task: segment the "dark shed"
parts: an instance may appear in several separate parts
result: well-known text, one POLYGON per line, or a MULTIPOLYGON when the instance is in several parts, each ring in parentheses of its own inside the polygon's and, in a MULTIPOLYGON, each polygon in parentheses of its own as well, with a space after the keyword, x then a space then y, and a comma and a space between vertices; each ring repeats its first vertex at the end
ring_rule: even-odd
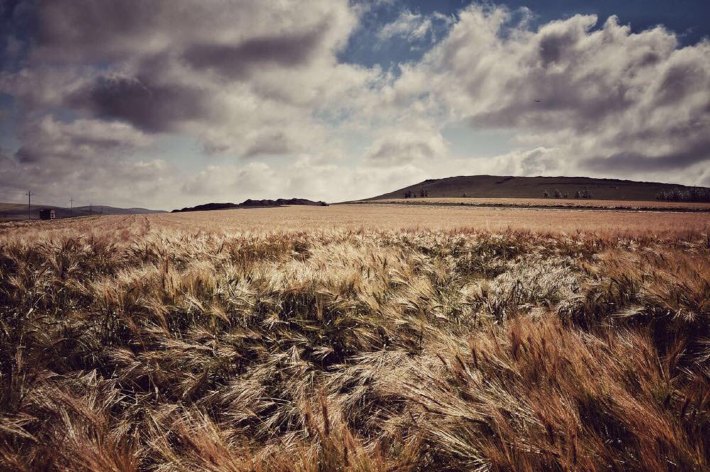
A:
POLYGON ((53 209, 40 209, 39 212, 39 216, 41 220, 48 220, 55 219, 56 217, 55 210, 53 209))

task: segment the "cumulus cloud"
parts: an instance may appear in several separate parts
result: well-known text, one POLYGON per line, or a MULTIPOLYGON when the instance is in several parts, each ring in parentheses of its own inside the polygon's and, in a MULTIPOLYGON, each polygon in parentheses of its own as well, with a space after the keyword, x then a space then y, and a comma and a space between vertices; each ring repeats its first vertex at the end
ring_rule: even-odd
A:
POLYGON ((252 68, 259 65, 294 66, 308 62, 312 57, 316 55, 323 39, 323 34, 327 27, 324 23, 314 26, 313 30, 276 36, 268 36, 252 38, 235 45, 230 45, 207 43, 194 44, 185 51, 183 57, 193 68, 212 70, 228 77, 241 78, 247 76, 252 68))
POLYGON ((207 92, 199 88, 180 83, 170 82, 161 83, 157 77, 145 76, 127 76, 110 75, 99 77, 91 84, 75 94, 68 100, 68 104, 87 111, 100 118, 121 120, 147 132, 175 131, 179 124, 193 120, 208 120, 212 114, 211 99, 207 92))
POLYGON ((422 62, 404 71, 400 88, 410 95, 425 93, 430 104, 444 105, 452 118, 465 121, 475 128, 508 128, 518 130, 520 144, 557 149, 563 157, 549 166, 533 168, 553 172, 563 170, 580 173, 595 171, 609 175, 616 173, 639 177, 655 170, 671 170, 685 180, 688 167, 710 160, 708 137, 710 127, 710 45, 707 41, 680 48, 674 34, 661 27, 635 33, 612 17, 600 25, 596 15, 580 15, 546 24, 535 31, 528 29, 528 23, 510 24, 512 17, 507 9, 472 6, 465 10, 446 38, 429 52, 422 62))
POLYGON ((337 84, 338 92, 363 86, 368 79, 368 72, 336 73, 336 52, 342 48, 358 19, 346 1, 315 0, 304 9, 295 1, 257 3, 249 1, 199 2, 192 0, 161 0, 148 3, 136 0, 117 2, 106 0, 53 0, 39 2, 37 10, 37 33, 28 64, 24 69, 2 78, 0 88, 36 107, 64 106, 90 117, 123 121, 147 133, 174 132, 186 133, 199 137, 210 152, 227 152, 239 155, 303 150, 298 135, 313 136, 321 125, 312 112, 321 105, 320 97, 334 75, 352 82, 337 84), (279 144, 266 146, 264 142, 275 135, 279 144), (273 130, 266 136, 261 130, 273 130))

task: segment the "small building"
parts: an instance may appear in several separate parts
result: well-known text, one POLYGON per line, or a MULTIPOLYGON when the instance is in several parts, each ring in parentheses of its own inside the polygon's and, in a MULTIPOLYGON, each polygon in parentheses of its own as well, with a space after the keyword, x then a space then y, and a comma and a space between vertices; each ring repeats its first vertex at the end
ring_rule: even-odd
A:
POLYGON ((53 209, 40 209, 39 212, 39 216, 41 220, 51 220, 56 218, 55 210, 53 209))

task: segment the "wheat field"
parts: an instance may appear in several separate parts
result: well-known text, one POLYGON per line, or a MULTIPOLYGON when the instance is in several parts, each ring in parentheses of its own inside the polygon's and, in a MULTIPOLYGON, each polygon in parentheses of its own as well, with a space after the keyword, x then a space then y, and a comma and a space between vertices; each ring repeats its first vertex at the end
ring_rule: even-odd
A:
POLYGON ((707 470, 710 460, 710 239, 707 215, 475 209, 343 205, 324 208, 287 208, 141 216, 98 217, 46 222, 0 224, 0 470, 114 471, 368 471, 707 470))

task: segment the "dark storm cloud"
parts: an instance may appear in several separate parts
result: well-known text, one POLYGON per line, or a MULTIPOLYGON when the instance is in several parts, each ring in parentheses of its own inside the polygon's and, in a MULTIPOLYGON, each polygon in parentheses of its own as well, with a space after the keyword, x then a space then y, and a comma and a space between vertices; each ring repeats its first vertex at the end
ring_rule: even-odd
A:
POLYGON ((223 75, 236 78, 243 77, 248 74, 251 68, 260 64, 273 64, 286 67, 295 66, 308 61, 313 57, 322 41, 322 36, 326 30, 323 25, 319 25, 313 30, 289 35, 260 37, 251 39, 238 44, 215 44, 205 43, 192 45, 186 49, 183 57, 192 67, 213 70, 223 75))
POLYGON ((180 123, 191 120, 209 118, 211 114, 209 97, 200 89, 176 83, 155 83, 153 78, 145 76, 137 77, 100 77, 87 89, 81 90, 68 101, 71 105, 91 110, 96 117, 123 120, 144 131, 153 132, 171 131, 180 123))

